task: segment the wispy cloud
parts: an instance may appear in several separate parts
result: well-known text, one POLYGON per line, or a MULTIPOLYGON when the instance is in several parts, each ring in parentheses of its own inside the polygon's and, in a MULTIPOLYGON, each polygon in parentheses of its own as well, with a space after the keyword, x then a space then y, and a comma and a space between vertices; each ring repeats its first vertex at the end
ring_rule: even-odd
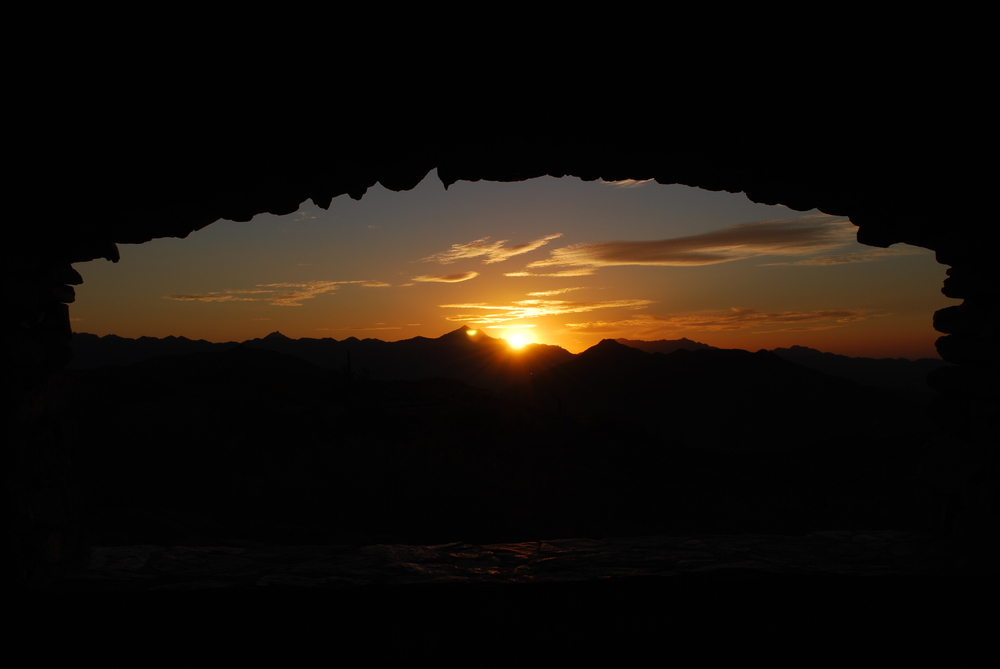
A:
POLYGON ((531 319, 561 314, 582 313, 604 308, 618 308, 641 309, 654 302, 650 300, 621 300, 597 302, 574 302, 555 300, 532 299, 516 301, 509 304, 468 303, 439 305, 441 308, 485 311, 490 313, 464 313, 446 317, 448 321, 466 322, 485 325, 525 319, 531 319))
POLYGON ((164 298, 179 301, 221 302, 236 301, 259 301, 259 298, 251 298, 241 297, 231 294, 215 292, 200 294, 193 294, 189 293, 164 296, 164 298))
POLYGON ((721 312, 672 317, 667 320, 672 324, 681 327, 714 330, 737 330, 756 326, 781 324, 787 325, 811 322, 833 321, 843 323, 865 320, 867 310, 854 309, 838 310, 823 310, 796 312, 766 313, 753 309, 733 308, 728 312, 721 312))
POLYGON ((197 294, 188 293, 163 296, 167 299, 182 301, 221 302, 246 301, 264 301, 273 306, 301 306, 302 301, 335 291, 340 285, 357 284, 368 287, 382 287, 391 285, 383 282, 367 280, 353 280, 349 281, 314 281, 298 283, 284 283, 258 284, 255 289, 230 290, 197 294))
POLYGON ((401 326, 387 326, 383 327, 350 327, 328 328, 314 328, 318 331, 360 331, 383 330, 397 330, 402 329, 401 326))
POLYGON ((259 286, 270 288, 289 288, 294 289, 282 292, 273 291, 277 293, 269 298, 271 306, 300 306, 303 300, 311 299, 323 294, 335 291, 340 285, 366 283, 362 281, 312 281, 301 283, 286 283, 260 284, 259 286))
POLYGON ((565 270, 551 273, 529 272, 525 271, 506 273, 503 276, 512 277, 568 277, 587 276, 594 273, 594 269, 590 268, 577 268, 579 269, 565 270))
POLYGON ((541 291, 528 293, 528 296, 533 297, 541 297, 554 295, 566 293, 571 291, 583 289, 583 287, 566 287, 568 288, 563 288, 545 291, 541 291))
POLYGON ((639 326, 647 326, 658 323, 660 319, 650 316, 642 316, 637 318, 608 321, 602 320, 579 323, 565 324, 569 331, 578 333, 597 334, 623 333, 630 332, 639 326))
POLYGON ((481 257, 485 257, 484 264, 490 264, 504 261, 511 257, 523 254, 537 249, 554 239, 561 237, 562 233, 556 233, 528 243, 509 247, 503 247, 510 240, 501 240, 490 242, 488 237, 463 244, 454 244, 446 251, 420 259, 425 262, 436 262, 442 264, 450 264, 459 260, 481 257))
POLYGON ((641 241, 611 241, 573 245, 553 250, 549 258, 529 263, 528 268, 567 266, 586 268, 627 265, 694 266, 714 264, 767 255, 808 255, 843 247, 855 238, 855 228, 846 218, 821 215, 813 215, 789 219, 778 219, 746 223, 698 235, 661 240, 641 241))
POLYGON ((645 334, 683 330, 722 331, 743 330, 760 327, 785 326, 768 331, 772 332, 789 330, 826 329, 864 320, 872 316, 880 315, 868 309, 818 310, 814 311, 770 313, 753 309, 733 308, 728 311, 704 312, 666 317, 649 315, 638 315, 632 318, 612 321, 596 321, 565 324, 573 332, 602 333, 632 331, 638 328, 646 328, 645 334))
POLYGON ((765 263, 760 266, 793 265, 815 265, 822 266, 868 262, 880 260, 891 257, 918 255, 932 252, 925 249, 903 245, 883 249, 875 248, 842 254, 824 255, 791 262, 771 263, 765 263))
POLYGON ((651 179, 641 180, 625 179, 627 180, 613 181, 607 181, 601 182, 607 185, 622 188, 631 188, 643 185, 654 180, 651 179))
POLYGON ((472 279, 478 276, 478 272, 472 271, 448 275, 434 275, 413 277, 412 280, 418 282, 436 282, 453 283, 460 282, 472 279))

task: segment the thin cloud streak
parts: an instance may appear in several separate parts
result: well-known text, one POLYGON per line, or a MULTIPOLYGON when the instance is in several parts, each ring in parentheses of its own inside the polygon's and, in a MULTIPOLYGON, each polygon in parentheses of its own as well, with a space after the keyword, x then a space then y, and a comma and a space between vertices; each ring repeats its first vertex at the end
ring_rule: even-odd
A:
POLYGON ((214 292, 213 293, 197 294, 179 294, 164 296, 164 299, 169 299, 179 301, 221 302, 236 301, 260 301, 259 298, 243 298, 230 294, 225 294, 214 292))
POLYGON ((892 257, 918 255, 929 251, 915 247, 905 246, 894 248, 864 250, 852 253, 820 256, 792 262, 772 263, 765 263, 760 266, 777 266, 782 265, 805 266, 822 266, 870 262, 892 257))
POLYGON ((851 242, 855 235, 855 227, 846 218, 815 215, 789 219, 778 219, 746 223, 698 235, 661 240, 641 241, 613 241, 578 244, 553 250, 549 258, 530 263, 526 268, 554 267, 558 266, 597 267, 632 265, 695 266, 715 264, 765 255, 808 255, 839 248, 851 242))
POLYGON ((434 275, 413 277, 411 281, 422 282, 433 282, 454 283, 466 281, 474 278, 479 275, 478 272, 472 271, 462 273, 447 275, 434 275))
POLYGON ((829 325, 825 326, 796 327, 782 328, 773 330, 759 331, 750 334, 768 334, 780 332, 794 332, 819 331, 839 328, 846 327, 846 325, 829 325))
POLYGON ((627 179, 626 180, 614 181, 603 181, 604 184, 611 186, 622 188, 632 188, 641 186, 654 180, 652 179, 639 180, 627 179))
POLYGON ((453 244, 449 250, 423 258, 422 262, 436 262, 440 264, 450 264, 460 260, 475 258, 485 256, 484 264, 491 264, 504 261, 511 257, 523 254, 537 249, 554 239, 561 237, 563 233, 556 233, 528 243, 509 247, 503 247, 510 240, 502 240, 490 242, 488 237, 463 244, 453 244))
POLYGON ((303 300, 315 298, 320 295, 334 291, 341 285, 348 284, 358 284, 365 283, 365 281, 310 281, 312 282, 293 283, 258 284, 258 287, 293 288, 300 289, 280 293, 272 297, 270 302, 271 306, 300 306, 303 300))
POLYGON ((511 277, 567 277, 588 276, 594 274, 594 269, 590 268, 579 268, 581 269, 566 270, 550 273, 536 273, 524 271, 509 273, 505 273, 504 276, 511 277))
POLYGON ((393 326, 389 327, 351 327, 329 328, 314 328, 318 331, 361 331, 384 330, 398 330, 403 328, 400 326, 393 326))
POLYGON ((564 288, 545 291, 541 291, 528 293, 528 296, 533 297, 541 297, 554 295, 561 294, 572 291, 584 289, 584 287, 567 287, 569 288, 564 288))
POLYGON ((642 309, 655 302, 648 300, 621 300, 598 302, 576 302, 534 299, 516 301, 508 305, 476 303, 438 305, 442 308, 455 309, 467 309, 493 311, 499 313, 487 315, 465 313, 446 317, 448 321, 481 324, 503 323, 514 320, 535 319, 546 316, 575 313, 583 313, 599 309, 614 308, 642 309))
POLYGON ((302 301, 335 291, 340 285, 357 284, 367 287, 384 287, 392 285, 382 282, 367 280, 352 280, 348 281, 316 281, 297 283, 284 283, 258 284, 256 289, 230 290, 200 294, 179 294, 164 296, 165 299, 184 301, 219 302, 246 301, 266 301, 273 306, 301 306, 302 301), (279 291, 275 288, 292 288, 296 290, 279 291), (241 295, 258 295, 261 297, 241 297, 241 295))
POLYGON ((867 309, 822 310, 802 312, 765 313, 754 309, 733 308, 728 312, 711 312, 667 317, 641 315, 634 318, 611 321, 598 321, 565 324, 570 331, 592 333, 619 332, 639 327, 651 328, 648 332, 684 330, 729 331, 780 325, 791 326, 777 331, 793 329, 824 329, 843 325, 807 326, 800 325, 806 323, 833 322, 843 324, 862 321, 871 316, 879 315, 867 309))

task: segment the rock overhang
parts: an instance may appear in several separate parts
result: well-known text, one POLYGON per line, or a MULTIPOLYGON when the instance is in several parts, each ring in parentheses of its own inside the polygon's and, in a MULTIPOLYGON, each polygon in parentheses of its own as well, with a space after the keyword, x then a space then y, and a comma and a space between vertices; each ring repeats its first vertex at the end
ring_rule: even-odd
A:
POLYGON ((303 129, 283 142, 189 137, 174 146, 165 141, 134 140, 127 153, 122 147, 132 138, 109 136, 104 143, 105 167, 95 172, 79 161, 48 177, 47 203, 57 214, 54 222, 23 226, 15 232, 25 253, 78 262, 97 258, 118 259, 113 245, 139 243, 162 237, 183 237, 220 219, 247 221, 260 213, 289 214, 309 199, 325 209, 335 197, 361 198, 376 183, 396 192, 412 189, 434 170, 445 188, 458 181, 520 181, 545 175, 607 181, 652 179, 661 184, 679 184, 716 191, 743 192, 751 201, 848 216, 859 228, 859 242, 882 247, 901 242, 937 249, 968 245, 973 225, 966 211, 975 206, 976 193, 961 192, 961 174, 933 151, 915 155, 912 148, 843 135, 821 124, 808 133, 740 126, 739 131, 753 134, 736 137, 712 126, 672 128, 668 119, 639 133, 593 128, 581 134, 577 129, 520 125, 457 131, 441 126, 412 132, 346 122, 350 138, 304 143, 311 134, 303 129))

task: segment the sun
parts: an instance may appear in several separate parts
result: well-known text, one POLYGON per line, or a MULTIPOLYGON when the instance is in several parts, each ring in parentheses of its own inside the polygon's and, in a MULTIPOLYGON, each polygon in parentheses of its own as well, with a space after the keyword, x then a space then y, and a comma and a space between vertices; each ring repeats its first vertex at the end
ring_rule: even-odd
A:
POLYGON ((509 345, 513 348, 517 349, 521 348, 529 342, 525 336, 517 334, 510 336, 507 340, 509 345))

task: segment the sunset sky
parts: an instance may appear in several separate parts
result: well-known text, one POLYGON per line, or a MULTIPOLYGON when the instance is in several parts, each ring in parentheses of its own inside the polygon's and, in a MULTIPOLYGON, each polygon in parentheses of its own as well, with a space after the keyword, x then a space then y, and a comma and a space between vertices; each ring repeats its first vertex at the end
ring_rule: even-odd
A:
POLYGON ((767 349, 798 344, 845 355, 877 357, 936 357, 932 312, 959 302, 939 293, 946 273, 929 250, 898 244, 886 250, 857 244, 855 227, 845 218, 751 203, 744 195, 644 182, 607 183, 545 177, 520 183, 456 182, 446 191, 433 171, 414 190, 396 193, 375 185, 359 202, 342 195, 325 211, 308 200, 289 216, 259 215, 247 224, 221 220, 183 239, 159 239, 140 245, 122 245, 119 264, 98 260, 74 265, 84 278, 71 309, 74 331, 130 337, 174 335, 219 342, 252 339, 277 330, 290 337, 375 338, 391 341, 421 336, 434 338, 465 325, 504 339, 519 334, 578 353, 605 338, 674 339, 685 337, 722 348, 767 349))

